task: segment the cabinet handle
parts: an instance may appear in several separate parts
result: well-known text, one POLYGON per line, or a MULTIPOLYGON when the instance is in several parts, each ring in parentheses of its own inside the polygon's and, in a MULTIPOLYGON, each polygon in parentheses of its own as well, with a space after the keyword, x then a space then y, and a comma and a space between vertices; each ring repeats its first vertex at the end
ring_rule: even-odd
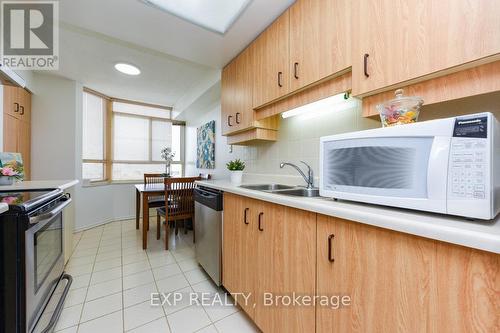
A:
POLYGON ((328 259, 330 262, 334 262, 332 244, 334 236, 334 234, 330 234, 328 238, 328 259))
POLYGON ((20 114, 20 115, 24 115, 24 106, 20 106, 20 111, 21 109, 20 114))
POLYGON ((19 103, 14 103, 15 107, 14 112, 17 112, 15 113, 19 112, 19 107, 20 107, 19 103))
POLYGON ((279 72, 278 73, 278 85, 279 87, 283 87, 282 83, 281 82, 281 78, 283 73, 281 71, 279 72))
POLYGON ((235 118, 237 124, 240 124, 239 116, 240 114, 241 113, 237 112, 235 118))
POLYGON ((368 61, 369 54, 365 53, 364 56, 364 75, 368 78, 370 76, 367 69, 368 61))
POLYGON ((227 119, 228 126, 231 126, 229 127, 233 126, 231 122, 231 120, 232 116, 230 114, 227 119))
POLYGON ((249 223, 247 219, 247 213, 249 210, 249 208, 245 208, 244 213, 244 222, 247 226, 249 223))
POLYGON ((258 216, 258 230, 260 231, 264 231, 264 229, 262 227, 262 216, 265 214, 262 212, 260 212, 258 216))
POLYGON ((296 62, 294 64, 294 75, 295 79, 299 79, 298 72, 298 68, 299 64, 300 63, 296 62))

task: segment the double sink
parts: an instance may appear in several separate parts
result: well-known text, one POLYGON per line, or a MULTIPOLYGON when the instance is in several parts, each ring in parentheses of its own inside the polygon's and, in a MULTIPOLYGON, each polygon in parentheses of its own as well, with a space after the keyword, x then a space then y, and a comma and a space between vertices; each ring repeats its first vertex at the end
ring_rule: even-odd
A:
POLYGON ((239 187, 247 189, 261 191, 269 193, 302 197, 319 197, 319 189, 315 188, 309 188, 297 186, 293 186, 278 184, 255 184, 257 185, 251 184, 253 185, 242 185, 239 187))

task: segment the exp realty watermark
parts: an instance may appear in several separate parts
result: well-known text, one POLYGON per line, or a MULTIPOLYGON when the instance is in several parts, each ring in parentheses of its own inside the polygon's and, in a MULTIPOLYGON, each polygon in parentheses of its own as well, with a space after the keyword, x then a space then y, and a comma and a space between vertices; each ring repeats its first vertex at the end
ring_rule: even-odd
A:
POLYGON ((265 307, 309 307, 313 306, 328 307, 335 310, 345 308, 351 306, 351 299, 350 295, 313 295, 301 294, 293 292, 288 294, 275 294, 267 292, 254 299, 251 293, 233 293, 232 297, 226 294, 221 293, 199 292, 201 293, 191 292, 171 292, 169 293, 152 293, 150 300, 151 306, 177 306, 178 304, 201 305, 210 307, 215 306, 224 306, 224 307, 242 304, 246 306, 255 307, 259 304, 265 307))
POLYGON ((59 10, 57 1, 1 1, 1 32, 0 61, 2 66, 6 66, 12 69, 25 70, 57 70, 59 65, 59 10))

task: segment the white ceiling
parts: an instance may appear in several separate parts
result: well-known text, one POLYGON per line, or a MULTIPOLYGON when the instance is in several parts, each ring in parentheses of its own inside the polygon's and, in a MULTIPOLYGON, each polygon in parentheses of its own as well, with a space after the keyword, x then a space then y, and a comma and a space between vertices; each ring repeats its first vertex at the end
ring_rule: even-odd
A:
POLYGON ((240 17, 224 36, 204 29, 165 12, 146 5, 138 0, 60 0, 60 19, 65 22, 129 42, 156 50, 185 59, 217 68, 221 68, 247 45, 266 27, 296 0, 253 0, 240 17))
POLYGON ((90 32, 75 28, 63 27, 60 31, 60 57, 59 70, 57 74, 83 83, 87 87, 113 97, 140 101, 170 106, 173 105, 203 77, 218 70, 175 58, 162 53, 134 46, 90 32), (137 76, 126 75, 115 70, 113 65, 117 62, 125 62, 133 64, 140 68, 141 74, 137 76))
POLYGON ((177 107, 177 103, 182 104, 182 109, 187 108, 186 101, 197 102, 194 93, 202 97, 205 92, 213 87, 213 77, 220 75, 220 69, 245 47, 295 0, 254 0, 224 36, 204 29, 165 12, 148 6, 137 0, 60 0, 60 69, 55 74, 81 82, 86 86, 110 96, 177 107), (142 72, 139 76, 127 76, 114 70, 113 65, 118 61, 131 63, 139 67, 142 72))

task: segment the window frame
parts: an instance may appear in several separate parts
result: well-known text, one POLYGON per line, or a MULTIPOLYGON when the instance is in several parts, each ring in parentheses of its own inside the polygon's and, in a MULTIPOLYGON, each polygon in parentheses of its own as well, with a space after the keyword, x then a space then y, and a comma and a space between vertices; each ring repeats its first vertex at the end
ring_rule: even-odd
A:
MULTIPOLYGON (((103 159, 84 159, 82 155, 82 170, 84 163, 99 163, 103 164, 103 177, 100 179, 93 179, 89 181, 92 183, 100 183, 108 181, 108 157, 108 137, 110 130, 108 126, 109 116, 108 108, 109 110, 109 97, 103 95, 88 88, 84 88, 82 92, 101 98, 103 101, 103 144, 103 159)), ((83 176, 83 169, 82 171, 82 178, 83 176)))
POLYGON ((146 103, 118 98, 110 97, 88 88, 84 87, 83 92, 94 95, 103 99, 105 103, 104 122, 104 144, 104 160, 86 159, 82 159, 82 163, 103 163, 103 179, 95 180, 90 180, 91 184, 96 185, 108 183, 135 183, 143 179, 117 180, 113 179, 112 171, 114 163, 121 164, 154 164, 161 165, 166 163, 163 161, 154 161, 152 158, 152 124, 153 120, 169 122, 174 126, 180 126, 180 157, 179 161, 172 161, 172 165, 176 164, 182 167, 182 177, 185 172, 185 122, 172 119, 173 108, 171 107, 146 103), (145 119, 149 120, 149 151, 148 153, 149 159, 144 161, 136 160, 115 160, 113 155, 114 149, 114 114, 145 119), (169 111, 169 118, 164 118, 151 116, 139 115, 123 112, 113 110, 113 102, 126 103, 135 105, 163 109, 169 111))

